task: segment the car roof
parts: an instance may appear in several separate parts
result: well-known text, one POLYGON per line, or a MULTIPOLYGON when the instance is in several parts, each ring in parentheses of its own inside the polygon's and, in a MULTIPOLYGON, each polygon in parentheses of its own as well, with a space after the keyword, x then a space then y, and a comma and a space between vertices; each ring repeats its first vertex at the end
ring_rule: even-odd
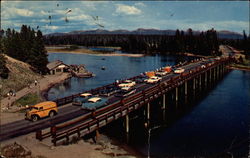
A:
POLYGON ((88 99, 88 101, 95 102, 101 99, 100 97, 95 97, 88 99))
POLYGON ((32 106, 33 107, 40 107, 45 105, 49 105, 56 104, 55 102, 49 101, 44 101, 46 102, 41 102, 37 104, 32 106))
POLYGON ((79 95, 82 96, 84 97, 92 95, 91 93, 83 93, 79 95))

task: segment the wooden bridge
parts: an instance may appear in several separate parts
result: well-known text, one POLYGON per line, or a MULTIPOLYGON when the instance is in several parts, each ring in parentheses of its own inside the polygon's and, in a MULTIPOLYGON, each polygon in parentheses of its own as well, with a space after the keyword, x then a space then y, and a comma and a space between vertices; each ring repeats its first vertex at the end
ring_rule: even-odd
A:
MULTIPOLYGON (((90 111, 83 115, 68 121, 61 124, 51 126, 49 131, 47 132, 40 130, 36 131, 36 139, 43 140, 44 138, 51 137, 53 142, 55 146, 63 142, 68 142, 73 139, 74 136, 79 138, 94 131, 95 131, 113 121, 123 117, 125 118, 125 131, 129 133, 129 113, 138 109, 142 107, 146 107, 146 118, 150 120, 150 110, 151 102, 156 99, 161 99, 162 107, 164 110, 167 104, 166 93, 170 92, 173 93, 175 100, 178 102, 180 95, 189 96, 192 92, 192 96, 195 93, 196 89, 200 89, 205 88, 210 84, 215 81, 222 77, 229 70, 225 67, 234 60, 231 58, 214 58, 212 59, 202 59, 190 62, 183 65, 177 65, 173 67, 181 67, 185 69, 184 73, 179 74, 171 73, 167 75, 162 78, 161 82, 156 83, 152 84, 141 83, 136 85, 137 92, 125 98, 114 97, 116 96, 110 96, 108 105, 94 111, 90 111)), ((78 97, 80 93, 71 96, 55 100, 59 106, 72 102, 73 98, 78 97)), ((93 90, 87 91, 93 94, 98 94, 99 91, 110 85, 98 88, 93 90)), ((133 80, 139 76, 129 78, 133 80)), ((115 85, 117 83, 112 83, 111 85, 115 85)))

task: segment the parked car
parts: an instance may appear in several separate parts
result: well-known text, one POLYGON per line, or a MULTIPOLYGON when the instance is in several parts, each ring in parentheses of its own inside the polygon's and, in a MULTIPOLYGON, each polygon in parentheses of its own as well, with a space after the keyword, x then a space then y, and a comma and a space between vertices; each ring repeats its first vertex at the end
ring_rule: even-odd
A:
POLYGON ((145 75, 142 75, 138 76, 136 79, 135 77, 135 82, 138 83, 144 83, 146 79, 147 79, 149 78, 145 75))
POLYGON ((117 97, 126 97, 130 95, 135 93, 136 91, 136 89, 132 88, 128 90, 122 90, 116 94, 114 95, 117 97))
POLYGON ((206 68, 206 66, 205 65, 201 65, 201 68, 206 68))
POLYGON ((186 70, 182 68, 178 68, 174 70, 174 73, 179 74, 184 72, 186 70))
POLYGON ((151 77, 150 78, 145 80, 145 82, 150 83, 154 83, 159 82, 162 78, 161 77, 153 76, 151 77))
POLYGON ((89 99, 88 100, 87 102, 82 104, 82 109, 90 110, 94 110, 106 105, 107 105, 107 98, 101 97, 93 97, 89 99))
POLYGON ((122 87, 131 87, 135 85, 136 84, 135 81, 129 80, 125 80, 125 81, 117 86, 122 87))
POLYGON ((40 119, 41 118, 47 117, 48 116, 52 117, 58 113, 58 111, 57 104, 55 102, 49 101, 45 101, 47 102, 42 102, 33 106, 29 107, 27 111, 26 110, 25 119, 32 120, 34 122, 40 119))
POLYGON ((101 96, 105 96, 105 97, 113 95, 113 94, 118 92, 119 90, 120 92, 120 88, 116 86, 111 86, 107 87, 99 91, 99 93, 101 96))
POLYGON ((158 71, 157 73, 156 71, 156 76, 164 76, 168 74, 168 72, 164 71, 158 71))
POLYGON ((81 104, 85 102, 93 95, 90 93, 82 93, 84 94, 80 94, 80 96, 73 99, 72 104, 75 105, 83 105, 81 104))

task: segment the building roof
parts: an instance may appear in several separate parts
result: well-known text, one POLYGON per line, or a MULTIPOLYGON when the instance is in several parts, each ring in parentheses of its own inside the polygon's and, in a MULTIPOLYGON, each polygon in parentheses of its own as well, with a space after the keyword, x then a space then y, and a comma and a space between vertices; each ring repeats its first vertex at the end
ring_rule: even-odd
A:
POLYGON ((68 67, 68 65, 64 64, 62 61, 58 60, 51 62, 47 64, 47 68, 50 70, 51 70, 59 66, 60 65, 64 65, 68 67))

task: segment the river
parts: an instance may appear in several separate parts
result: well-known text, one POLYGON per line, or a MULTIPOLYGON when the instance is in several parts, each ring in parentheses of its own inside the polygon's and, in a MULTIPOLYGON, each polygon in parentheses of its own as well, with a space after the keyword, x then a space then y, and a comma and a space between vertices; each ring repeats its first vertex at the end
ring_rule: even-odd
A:
MULTIPOLYGON (((211 155, 219 157, 233 155, 237 157, 247 156, 248 152, 249 128, 250 85, 250 72, 234 70, 228 74, 210 90, 206 92, 204 96, 197 102, 190 102, 191 106, 191 110, 174 119, 171 123, 166 126, 160 123, 160 128, 150 129, 150 135, 141 129, 136 120, 131 122, 132 129, 130 133, 129 141, 127 141, 128 146, 138 153, 142 157, 150 155, 151 157, 194 156, 211 155)), ((181 61, 190 60, 190 58, 178 56, 160 56, 160 55, 140 57, 140 58, 118 56, 114 57, 107 57, 83 54, 50 53, 49 56, 49 61, 60 60, 67 64, 85 64, 87 69, 97 75, 93 78, 83 79, 72 78, 61 84, 57 85, 49 90, 48 95, 50 100, 70 95, 111 83, 118 79, 123 79, 138 75, 143 72, 153 70, 168 65, 173 65, 181 61), (103 65, 106 69, 104 70, 100 69, 103 65)), ((121 142, 126 141, 120 137, 124 135, 120 133, 122 130, 118 128, 115 133, 116 128, 111 129, 104 131, 111 137, 121 142)), ((168 111, 167 115, 172 115, 172 111, 168 111)))

